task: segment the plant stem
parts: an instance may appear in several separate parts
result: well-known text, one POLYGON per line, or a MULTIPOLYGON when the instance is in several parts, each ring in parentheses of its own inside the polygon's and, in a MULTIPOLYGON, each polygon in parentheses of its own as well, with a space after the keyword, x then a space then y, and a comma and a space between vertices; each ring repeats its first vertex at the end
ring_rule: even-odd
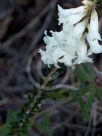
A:
MULTIPOLYGON (((46 98, 46 93, 48 92, 39 90, 35 91, 35 90, 31 92, 28 96, 28 101, 23 107, 21 110, 21 112, 17 114, 16 120, 15 118, 11 123, 11 126, 9 134, 5 136, 26 136, 28 131, 30 121, 29 121, 31 117, 34 117, 35 115, 39 110, 39 104, 40 104, 42 100, 46 98)), ((46 88, 46 86, 49 81, 51 76, 55 73, 57 69, 56 68, 54 69, 48 74, 48 79, 47 77, 46 82, 45 80, 43 84, 46 88)))

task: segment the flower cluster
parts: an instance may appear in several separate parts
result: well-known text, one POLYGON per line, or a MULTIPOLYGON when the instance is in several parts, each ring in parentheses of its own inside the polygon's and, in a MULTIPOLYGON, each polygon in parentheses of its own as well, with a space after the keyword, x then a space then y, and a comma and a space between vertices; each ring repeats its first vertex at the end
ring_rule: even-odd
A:
POLYGON ((77 64, 89 62, 92 62, 92 58, 89 56, 93 54, 93 53, 97 54, 102 52, 102 47, 99 43, 99 40, 101 40, 101 37, 98 30, 99 25, 98 24, 98 17, 97 12, 95 9, 96 6, 94 1, 89 0, 85 0, 82 2, 83 4, 84 5, 77 8, 65 9, 61 8, 63 7, 58 6, 58 8, 59 14, 58 12, 59 18, 59 26, 61 23, 63 27, 61 32, 53 32, 51 31, 52 36, 48 36, 46 31, 45 34, 44 41, 47 46, 46 47, 46 51, 40 49, 39 51, 41 55, 41 60, 42 58, 43 62, 49 66, 52 64, 59 68, 58 63, 62 63, 67 66, 71 66, 72 67, 77 64))

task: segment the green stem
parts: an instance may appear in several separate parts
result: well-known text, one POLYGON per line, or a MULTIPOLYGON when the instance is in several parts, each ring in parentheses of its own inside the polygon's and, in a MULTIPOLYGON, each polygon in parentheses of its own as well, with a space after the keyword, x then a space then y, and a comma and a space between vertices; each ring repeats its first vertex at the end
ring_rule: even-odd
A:
POLYGON ((29 119, 35 115, 39 110, 39 107, 38 106, 42 99, 44 99, 43 94, 41 91, 38 91, 37 95, 33 90, 32 92, 28 97, 28 101, 23 107, 20 113, 17 114, 17 119, 12 121, 11 124, 11 126, 9 134, 6 136, 26 136, 28 131, 29 125, 30 121, 29 123, 29 119))
MULTIPOLYGON (((39 110, 39 106, 38 106, 41 102, 44 98, 45 99, 47 92, 44 90, 43 92, 37 89, 35 92, 35 90, 31 92, 29 96, 28 97, 28 101, 23 107, 21 110, 21 112, 17 114, 16 119, 11 122, 11 126, 9 134, 5 136, 27 136, 28 128, 29 128, 30 118, 34 116, 35 116, 35 115, 39 110)), ((44 81, 43 86, 47 87, 46 86, 49 81, 51 76, 55 73, 57 69, 55 68, 48 74, 48 78, 44 81)))

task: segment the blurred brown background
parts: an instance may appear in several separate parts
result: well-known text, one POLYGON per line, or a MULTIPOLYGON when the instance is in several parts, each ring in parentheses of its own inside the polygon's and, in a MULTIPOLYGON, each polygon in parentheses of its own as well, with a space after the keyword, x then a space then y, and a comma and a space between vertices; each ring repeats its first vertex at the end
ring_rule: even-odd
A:
MULTIPOLYGON (((57 5, 58 4, 65 8, 70 8, 79 6, 82 2, 79 0, 0 0, 0 122, 1 126, 6 122, 6 118, 8 110, 14 110, 14 111, 21 108, 21 107, 27 100, 26 94, 32 90, 33 86, 29 79, 27 75, 26 68, 28 58, 34 50, 46 45, 43 42, 44 31, 47 29, 48 31, 50 30, 59 31, 61 28, 61 26, 58 26, 58 22, 57 5)), ((101 55, 94 56, 95 64, 99 70, 102 70, 102 55, 100 54, 101 55)), ((101 7, 98 11, 100 20, 100 32, 102 35, 102 12, 101 7)), ((67 113, 68 112, 63 109, 62 109, 65 115, 65 118, 67 113)), ((36 61, 33 67, 33 71, 36 66, 36 61)), ((66 132, 66 128, 65 130, 62 129, 63 132, 66 132)), ((58 127, 60 126, 56 126, 56 130, 58 127)), ((56 136, 61 136, 57 134, 56 134, 56 136)), ((34 74, 36 75, 36 71, 34 74)), ((56 110, 55 113, 53 114, 56 114, 56 110)), ((35 134, 32 135, 36 136, 35 134)), ((2 136, 1 133, 0 136, 2 136)))

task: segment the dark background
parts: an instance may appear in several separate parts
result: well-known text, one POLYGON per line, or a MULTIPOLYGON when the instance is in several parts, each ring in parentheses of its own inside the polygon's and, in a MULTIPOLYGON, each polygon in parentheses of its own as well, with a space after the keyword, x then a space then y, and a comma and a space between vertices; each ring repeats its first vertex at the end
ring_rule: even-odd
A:
MULTIPOLYGON (((76 7, 80 5, 81 5, 81 1, 77 0, 23 0, 0 0, 0 126, 2 127, 6 122, 7 117, 7 113, 10 111, 18 111, 27 100, 27 94, 33 89, 33 85, 29 79, 26 70, 27 61, 29 57, 36 49, 40 48, 45 45, 43 41, 44 32, 47 28, 48 32, 50 30, 58 31, 61 30, 61 26, 58 26, 58 22, 57 17, 58 19, 57 4, 58 4, 65 8, 69 8, 76 7)), ((77 129, 76 126, 71 126, 71 124, 69 128, 68 124, 64 127, 63 123, 61 124, 62 121, 66 121, 69 115, 74 113, 73 109, 72 109, 68 111, 64 108, 60 109, 60 114, 56 109, 56 108, 52 106, 51 110, 53 117, 52 121, 53 119, 54 121, 56 116, 57 120, 57 123, 54 128, 55 132, 54 136, 66 136, 70 136, 75 135, 73 131, 71 131, 71 127, 77 129), (68 127, 70 131, 68 133, 68 127)), ((102 54, 98 54, 100 55, 95 55, 93 56, 95 63, 95 65, 101 72, 102 68, 102 54)), ((56 103, 56 104, 63 105, 66 103, 64 102, 60 104, 60 100, 58 104, 55 100, 46 100, 44 109, 56 103)), ((101 17, 102 13, 101 6, 98 10, 100 22, 100 32, 102 35, 102 21, 101 17)), ((36 77, 36 73, 35 69, 37 61, 37 57, 35 62, 34 60, 32 70, 36 77)), ((74 75, 70 77, 70 84, 72 84, 74 79, 75 82, 75 80, 74 75)), ((34 132, 30 135, 34 136, 38 136, 39 135, 34 132)), ((79 136, 79 131, 77 135, 78 136, 79 136)), ((0 136, 2 136, 2 134, 0 134, 0 136)), ((83 127, 82 129, 85 130, 83 127)), ((80 127, 78 128, 81 129, 80 127)))

